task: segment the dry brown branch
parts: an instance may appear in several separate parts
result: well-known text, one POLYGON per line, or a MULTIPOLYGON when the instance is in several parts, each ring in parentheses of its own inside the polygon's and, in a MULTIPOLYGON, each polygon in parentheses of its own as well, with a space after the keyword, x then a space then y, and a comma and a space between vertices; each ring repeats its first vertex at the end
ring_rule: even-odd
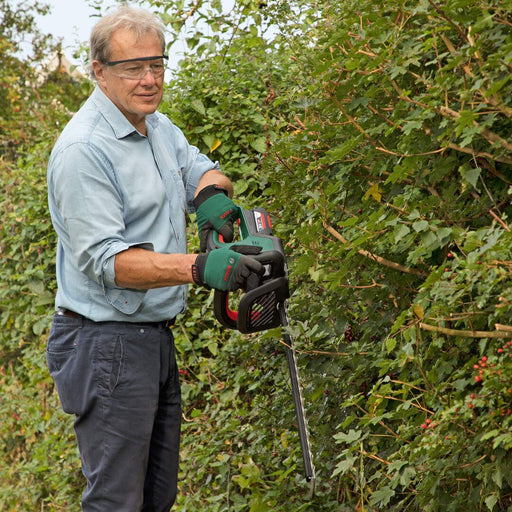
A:
MULTIPOLYGON (((475 157, 481 157, 485 158, 502 163, 512 165, 512 158, 504 156, 495 156, 489 153, 485 152, 478 152, 470 148, 466 147, 462 147, 457 145, 453 143, 449 143, 447 147, 456 151, 474 156, 475 157)), ((500 178, 507 183, 512 184, 512 181, 508 180, 504 175, 495 173, 500 178)))
POLYGON ((418 325, 420 329, 450 336, 455 336, 473 338, 512 338, 512 327, 510 330, 498 329, 496 325, 496 331, 486 331, 464 330, 455 329, 432 325, 421 322, 418 325))
POLYGON ((502 331, 512 332, 512 326, 501 324, 496 323, 495 326, 497 330, 502 331))
MULTIPOLYGON (((391 462, 381 458, 370 452, 367 452, 367 451, 363 449, 362 452, 364 455, 370 458, 378 461, 386 465, 390 465, 391 463, 391 462)), ((397 437, 395 436, 390 436, 393 437, 397 437)))
POLYGON ((506 231, 510 231, 510 229, 508 225, 491 210, 489 212, 493 217, 506 231))

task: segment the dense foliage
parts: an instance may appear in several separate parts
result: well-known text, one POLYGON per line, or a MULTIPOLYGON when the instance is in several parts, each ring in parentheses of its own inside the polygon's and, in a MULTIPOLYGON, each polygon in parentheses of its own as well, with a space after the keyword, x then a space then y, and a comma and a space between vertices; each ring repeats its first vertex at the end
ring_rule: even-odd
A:
MULTIPOLYGON (((297 346, 318 479, 313 499, 305 486, 284 354, 278 330, 247 337, 220 329, 212 316, 211 294, 192 288, 189 310, 176 329, 184 405, 181 489, 176 510, 238 511, 421 511, 512 510, 512 373, 511 216, 512 1, 409 0, 323 2, 237 1, 228 13, 218 2, 171 3, 154 0, 150 4, 163 16, 173 39, 185 33, 191 51, 169 82, 162 107, 198 147, 219 161, 234 181, 240 204, 264 206, 273 213, 276 232, 285 241, 291 273, 290 328, 297 346)), ((45 197, 45 164, 59 128, 91 88, 86 82, 77 87, 62 76, 31 88, 23 78, 30 66, 9 54, 15 64, 2 71, 26 96, 24 119, 16 118, 14 93, 0 93, 0 119, 10 119, 11 130, 0 126, 3 147, 17 148, 2 154, 2 285, 0 289, 0 365, 2 432, 0 510, 77 510, 82 485, 70 418, 63 415, 45 367, 44 348, 55 284, 53 269, 55 238, 49 223, 45 197), (28 117, 35 128, 18 136, 28 117)), ((14 31, 0 42, 1 56, 14 36, 14 31)), ((198 248, 191 222, 191 250, 198 248)))

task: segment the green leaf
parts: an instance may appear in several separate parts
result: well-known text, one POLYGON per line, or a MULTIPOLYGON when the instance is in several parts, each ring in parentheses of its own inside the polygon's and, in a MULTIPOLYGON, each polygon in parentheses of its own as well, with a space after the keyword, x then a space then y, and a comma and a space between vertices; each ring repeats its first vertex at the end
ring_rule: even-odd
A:
POLYGON ((204 106, 203 102, 199 99, 195 99, 191 101, 191 107, 202 116, 205 116, 206 112, 205 106, 204 106))
POLYGON ((370 503, 375 506, 386 506, 390 502, 391 498, 395 495, 395 491, 387 486, 385 486, 376 490, 372 495, 370 499, 370 503))
POLYGON ((388 354, 392 352, 395 348, 397 344, 397 342, 395 338, 393 337, 388 337, 386 340, 386 349, 388 354))
POLYGON ((417 221, 412 224, 413 229, 417 232, 421 232, 427 230, 429 227, 429 222, 425 220, 419 220, 421 221, 417 221))
POLYGON ((265 153, 267 149, 266 138, 264 137, 260 137, 250 142, 250 144, 253 149, 260 153, 265 153))
POLYGON ((357 460, 357 457, 350 456, 346 456, 343 460, 337 463, 334 472, 333 471, 332 477, 334 477, 340 474, 342 475, 345 474, 353 468, 357 460))
POLYGON ((485 503, 488 509, 488 510, 492 511, 494 508, 498 501, 498 497, 494 494, 490 496, 489 496, 485 499, 485 503))
POLYGON ((414 467, 410 466, 407 466, 403 471, 400 478, 400 484, 404 487, 408 487, 415 478, 416 476, 416 471, 414 467))
POLYGON ((338 433, 333 436, 335 440, 339 443, 346 443, 350 444, 360 439, 362 434, 362 431, 358 430, 350 429, 348 433, 338 433))
POLYGON ((469 184, 474 188, 478 190, 477 184, 481 174, 482 168, 475 168, 459 167, 459 171, 464 181, 469 184))
POLYGON ((403 224, 400 224, 397 230, 395 230, 395 242, 399 242, 400 241, 406 236, 410 233, 410 229, 407 225, 403 224))

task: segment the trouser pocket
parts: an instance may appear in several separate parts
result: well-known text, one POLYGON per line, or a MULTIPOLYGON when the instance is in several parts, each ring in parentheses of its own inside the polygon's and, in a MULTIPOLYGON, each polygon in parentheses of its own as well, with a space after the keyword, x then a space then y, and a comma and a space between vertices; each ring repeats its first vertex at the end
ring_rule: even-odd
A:
POLYGON ((55 315, 47 345, 46 354, 49 371, 55 382, 63 410, 67 413, 72 414, 79 414, 81 401, 78 395, 78 391, 82 388, 82 381, 84 373, 80 368, 80 364, 78 355, 80 344, 81 324, 79 319, 59 317, 55 315))

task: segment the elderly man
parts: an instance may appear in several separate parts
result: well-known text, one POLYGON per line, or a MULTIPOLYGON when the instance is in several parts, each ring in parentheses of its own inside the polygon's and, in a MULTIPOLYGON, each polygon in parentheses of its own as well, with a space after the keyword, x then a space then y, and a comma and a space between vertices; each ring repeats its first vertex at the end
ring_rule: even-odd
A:
POLYGON ((233 190, 231 182, 214 163, 189 144, 180 130, 156 110, 162 98, 166 56, 163 24, 147 11, 124 7, 100 20, 92 30, 90 45, 92 73, 97 85, 92 95, 64 129, 53 150, 48 167, 48 196, 53 225, 58 235, 56 309, 47 348, 47 359, 64 411, 75 416, 75 430, 87 485, 81 501, 84 512, 168 512, 176 498, 181 411, 179 383, 171 325, 185 308, 187 285, 192 283, 222 290, 243 288, 250 273, 262 273, 261 264, 249 257, 223 248, 200 254, 186 254, 186 211, 196 211, 203 250, 209 231, 216 230, 230 242, 239 209, 230 198, 233 190))

